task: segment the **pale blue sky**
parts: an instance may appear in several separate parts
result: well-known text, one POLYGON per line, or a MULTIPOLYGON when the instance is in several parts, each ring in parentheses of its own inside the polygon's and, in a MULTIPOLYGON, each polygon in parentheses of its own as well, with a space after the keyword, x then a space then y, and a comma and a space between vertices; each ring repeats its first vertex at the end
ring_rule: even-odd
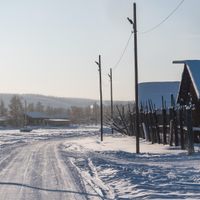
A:
MULTIPOLYGON (((0 88, 0 92, 5 93, 35 93, 49 95, 68 97, 79 97, 99 99, 98 71, 94 61, 98 59, 98 55, 102 54, 103 92, 104 99, 109 99, 109 83, 107 75, 109 72, 109 68, 114 66, 122 52, 125 44, 130 34, 131 27, 126 18, 127 16, 132 17, 132 5, 133 1, 128 0, 19 0, 0 0, 0 65, 1 69, 0 88)), ((182 66, 173 65, 171 61, 179 59, 199 59, 200 49, 200 28, 199 24, 200 18, 200 14, 199 10, 200 4, 200 0, 186 0, 175 14, 157 29, 147 34, 138 33, 139 65, 139 82, 157 81, 180 80, 182 70, 182 66)), ((138 31, 141 32, 147 30, 157 24, 162 20, 176 7, 180 0, 137 0, 138 16, 138 31)), ((126 53, 119 65, 113 73, 114 99, 123 100, 132 100, 134 96, 133 44, 133 37, 126 53)))

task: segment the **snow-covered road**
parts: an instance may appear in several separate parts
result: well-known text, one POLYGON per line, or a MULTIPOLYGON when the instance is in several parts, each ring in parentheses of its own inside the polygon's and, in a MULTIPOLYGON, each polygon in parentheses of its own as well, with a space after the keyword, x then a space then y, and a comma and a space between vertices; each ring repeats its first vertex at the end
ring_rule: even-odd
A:
POLYGON ((18 145, 7 151, 7 155, 4 148, 4 153, 1 157, 0 166, 0 200, 37 200, 44 199, 53 200, 58 199, 62 200, 67 199, 99 199, 98 194, 92 193, 87 193, 81 179, 77 175, 76 169, 72 167, 70 162, 67 162, 67 158, 64 162, 59 152, 59 148, 61 141, 57 140, 48 140, 33 142, 28 144, 18 145))
POLYGON ((75 137, 77 133, 81 138, 81 133, 77 131, 70 132, 57 130, 40 130, 29 134, 20 133, 17 131, 5 131, 1 133, 1 139, 0 174, 0 200, 35 200, 46 199, 50 200, 77 199, 101 199, 98 194, 93 191, 90 193, 86 193, 85 187, 81 178, 78 174, 77 169, 72 164, 68 158, 61 156, 61 150, 60 146, 64 142, 66 138, 75 137))
POLYGON ((188 156, 186 150, 180 150, 180 147, 170 147, 167 145, 152 144, 144 140, 140 140, 141 154, 135 154, 135 141, 134 137, 130 137, 119 134, 104 134, 104 142, 100 142, 98 127, 81 127, 74 129, 41 129, 35 130, 30 133, 20 133, 19 130, 0 130, 0 200, 69 200, 80 199, 95 200, 104 199, 108 200, 135 199, 200 199, 200 146, 196 145, 195 150, 195 154, 188 156))

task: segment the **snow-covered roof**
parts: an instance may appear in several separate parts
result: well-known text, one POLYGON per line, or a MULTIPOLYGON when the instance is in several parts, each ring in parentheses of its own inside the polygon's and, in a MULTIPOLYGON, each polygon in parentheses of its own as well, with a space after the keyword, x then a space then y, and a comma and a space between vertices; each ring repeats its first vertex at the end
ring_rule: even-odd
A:
POLYGON ((185 66, 186 66, 189 73, 194 86, 195 91, 198 98, 199 100, 200 98, 200 60, 184 60, 180 61, 175 61, 172 63, 177 64, 185 64, 185 66))
POLYGON ((70 117, 66 114, 57 114, 52 116, 48 117, 51 119, 68 119, 70 117))
POLYGON ((26 115, 31 118, 38 119, 45 119, 49 118, 47 115, 41 112, 27 112, 26 115))
POLYGON ((64 114, 59 114, 51 116, 48 115, 44 113, 40 112, 27 112, 26 115, 31 118, 36 119, 53 119, 64 120, 68 120, 68 115, 64 114))
POLYGON ((55 118, 57 119, 48 119, 45 121, 56 122, 70 122, 70 120, 66 119, 59 119, 55 118))
POLYGON ((166 100, 166 105, 168 108, 171 104, 171 95, 172 93, 175 99, 177 96, 180 83, 181 82, 173 81, 175 82, 167 81, 165 82, 149 82, 139 83, 139 102, 145 103, 147 102, 148 104, 148 100, 151 100, 154 105, 155 103, 156 108, 161 108, 162 106, 162 97, 163 95, 165 102, 166 100))

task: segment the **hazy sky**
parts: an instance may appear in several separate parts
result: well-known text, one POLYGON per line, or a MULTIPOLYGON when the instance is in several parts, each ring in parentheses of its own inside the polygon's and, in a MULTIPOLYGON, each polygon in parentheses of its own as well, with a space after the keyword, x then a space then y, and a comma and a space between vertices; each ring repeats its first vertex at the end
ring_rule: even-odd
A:
MULTIPOLYGON (((0 87, 0 93, 32 93, 68 97, 79 97, 99 99, 99 89, 98 68, 94 61, 98 59, 98 55, 102 54, 103 92, 104 99, 109 99, 109 82, 108 78, 109 68, 114 66, 122 52, 130 34, 132 28, 125 17, 132 17, 132 7, 133 1, 129 0, 19 0, 0 0, 0 66, 1 70, 0 87)), ((145 34, 139 33, 147 30, 159 23, 178 5, 181 0, 137 0, 138 16, 139 81, 157 81, 180 80, 182 70, 182 66, 172 64, 172 60, 183 59, 199 59, 200 51, 200 14, 199 10, 200 4, 200 0, 185 0, 181 7, 176 12, 176 13, 157 29, 149 33, 145 34)), ((134 98, 133 37, 121 62, 113 73, 114 99, 126 100, 130 100, 134 98)))

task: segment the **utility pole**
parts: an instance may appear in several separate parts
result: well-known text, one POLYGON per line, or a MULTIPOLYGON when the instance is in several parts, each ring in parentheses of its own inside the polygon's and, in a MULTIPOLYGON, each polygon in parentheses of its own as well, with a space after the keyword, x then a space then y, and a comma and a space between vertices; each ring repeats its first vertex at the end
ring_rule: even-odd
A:
POLYGON ((101 117, 100 115, 101 121, 101 141, 103 141, 103 110, 102 95, 102 83, 101 68, 101 55, 99 55, 99 59, 98 63, 97 61, 94 62, 98 65, 99 69, 98 67, 99 75, 99 81, 100 95, 100 113, 101 117))
POLYGON ((136 152, 137 154, 140 153, 139 140, 140 133, 139 126, 139 114, 138 97, 138 64, 137 43, 137 22, 136 7, 136 3, 133 3, 133 20, 132 20, 129 18, 127 18, 130 23, 131 23, 133 27, 134 37, 134 55, 135 71, 135 101, 136 117, 136 122, 135 120, 136 128, 136 152))
MULTIPOLYGON (((111 103, 111 119, 113 123, 113 91, 112 78, 112 68, 110 68, 110 74, 108 74, 108 75, 110 79, 110 89, 111 103)), ((113 133, 113 129, 111 125, 112 135, 113 133)))

